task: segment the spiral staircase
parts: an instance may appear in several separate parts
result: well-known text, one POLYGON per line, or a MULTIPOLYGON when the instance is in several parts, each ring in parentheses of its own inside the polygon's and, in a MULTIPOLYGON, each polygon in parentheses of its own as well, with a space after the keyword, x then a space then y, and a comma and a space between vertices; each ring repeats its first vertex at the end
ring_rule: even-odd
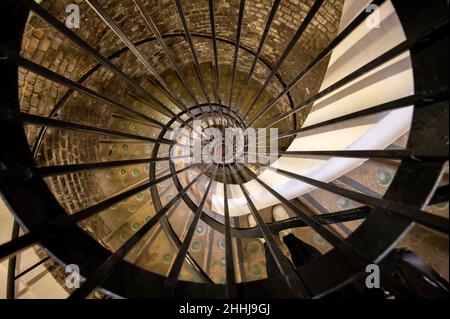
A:
POLYGON ((322 298, 348 285, 361 290, 367 264, 379 264, 383 289, 396 298, 430 297, 426 290, 414 291, 392 273, 392 252, 397 248, 409 248, 427 264, 439 282, 423 275, 425 285, 448 287, 448 6, 445 0, 422 1, 296 0, 201 1, 197 0, 88 0, 56 1, 10 0, 0 3, 0 58, 2 85, 0 89, 0 180, 1 202, 0 273, 6 298, 322 298), (196 151, 187 144, 210 128, 278 128, 275 161, 259 155, 256 163, 197 163, 182 161, 196 151), (300 267, 293 267, 287 247, 278 239, 277 232, 292 228, 296 236, 320 250, 322 256, 300 267), (78 265, 83 280, 79 289, 65 287, 66 265, 78 265), (80 6, 80 28, 68 28, 65 21, 69 4, 80 6), (276 277, 267 277, 265 251, 262 238, 280 271, 276 277), (291 218, 281 221, 272 220, 272 209, 280 204, 291 218), (255 227, 249 226, 249 215, 257 222, 255 227), (200 129, 194 126, 195 119, 202 122, 200 129))

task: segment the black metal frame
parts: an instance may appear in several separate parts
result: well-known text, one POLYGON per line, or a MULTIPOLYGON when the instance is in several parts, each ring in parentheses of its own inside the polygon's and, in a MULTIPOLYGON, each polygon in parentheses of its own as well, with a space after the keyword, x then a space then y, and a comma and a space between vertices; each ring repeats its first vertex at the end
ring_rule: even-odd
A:
MULTIPOLYGON (((231 176, 237 182, 258 225, 255 229, 238 229, 230 227, 225 182, 225 224, 221 223, 203 213, 203 206, 217 171, 217 166, 199 206, 195 205, 186 192, 196 179, 189 184, 166 206, 161 206, 155 185, 164 179, 172 178, 177 188, 182 187, 177 175, 195 166, 187 166, 177 171, 171 158, 156 158, 160 143, 175 144, 163 138, 174 122, 189 114, 190 118, 181 124, 188 126, 189 121, 202 116, 200 103, 190 108, 181 103, 182 112, 174 115, 170 123, 163 126, 158 140, 23 113, 19 113, 17 64, 21 65, 108 104, 151 122, 149 118, 133 112, 124 106, 19 56, 20 42, 28 13, 23 7, 9 1, 0 4, 0 27, 8 26, 9 34, 2 34, 0 52, 4 83, 0 88, 0 146, 8 151, 0 155, 1 168, 0 183, 2 194, 13 209, 14 217, 27 233, 0 246, 0 259, 7 258, 36 243, 46 248, 52 258, 63 264, 74 263, 79 265, 86 280, 82 287, 73 293, 71 298, 82 298, 100 286, 110 295, 138 298, 183 297, 210 298, 227 297, 281 298, 286 297, 321 297, 357 278, 367 262, 380 262, 414 221, 448 233, 448 220, 422 212, 437 188, 437 182, 448 156, 448 72, 441 67, 448 64, 448 35, 444 33, 448 26, 447 6, 445 1, 435 0, 425 7, 418 1, 393 1, 407 37, 406 41, 333 85, 265 124, 270 126, 297 112, 306 106, 405 51, 410 49, 417 94, 319 124, 314 128, 365 115, 415 104, 414 115, 407 149, 402 151, 308 152, 284 153, 291 156, 333 156, 398 158, 402 160, 394 180, 383 199, 375 199, 328 184, 281 170, 277 172, 363 203, 369 206, 350 211, 311 217, 253 175, 264 188, 297 214, 298 218, 268 225, 263 222, 243 182, 244 169, 228 167, 231 176), (22 127, 24 122, 143 140, 156 144, 151 159, 54 167, 35 167, 22 127), (68 216, 52 195, 41 177, 74 171, 137 163, 150 162, 150 181, 99 203, 78 213, 68 216), (124 257, 145 234, 182 198, 196 214, 168 278, 151 273, 125 261, 124 257), (136 193, 150 188, 158 213, 113 255, 78 227, 77 223, 136 193), (224 232, 226 240, 227 279, 226 286, 209 283, 192 283, 177 281, 182 264, 188 256, 187 252, 196 223, 201 219, 215 229, 224 232), (231 237, 258 237, 264 237, 282 274, 265 280, 246 283, 235 283, 231 245, 231 237), (333 250, 303 266, 294 269, 279 249, 273 238, 273 232, 294 227, 310 226, 334 246, 333 250), (323 224, 364 218, 363 224, 344 241, 325 228, 323 224), (154 161, 169 160, 171 174, 156 178, 154 161), (422 14, 420 21, 411 13, 420 10, 422 14)), ((265 85, 271 80, 323 2, 317 0, 309 14, 275 67, 265 85)), ((268 104, 270 108, 299 81, 312 68, 334 48, 331 44, 278 96, 268 104)), ((220 93, 214 11, 214 0, 209 0, 214 52, 216 90, 220 93)), ((116 27, 94 0, 89 0, 129 48, 139 56, 137 47, 116 27)), ((245 120, 227 106, 222 105, 219 98, 218 109, 207 112, 225 115, 239 125, 245 126, 245 120)), ((402 286, 390 279, 386 283, 392 291, 401 297, 408 294, 402 286)), ((185 28, 185 35, 192 44, 182 9, 177 0, 179 14, 185 28)), ((259 59, 265 39, 264 35, 259 48, 255 55, 255 61, 259 59)), ((282 138, 313 128, 308 127, 289 132, 282 138)), ((235 44, 235 69, 240 42, 238 38, 235 44)), ((97 57, 105 67, 110 63, 108 59, 97 57)), ((157 34, 156 39, 162 44, 164 36, 157 34)), ((21 1, 36 8, 33 1, 21 1)), ((201 170, 200 176, 207 171, 207 167, 201 170)), ((189 45, 195 57, 194 45, 189 45)), ((227 167, 223 167, 223 180, 227 167)), ((338 35, 336 45, 342 38, 338 35)))
POLYGON ((314 4, 311 7, 307 15, 301 24, 277 62, 272 73, 268 77, 261 88, 258 91, 258 92, 249 104, 246 111, 243 113, 246 118, 248 114, 254 106, 256 102, 261 96, 273 78, 275 74, 279 70, 281 66, 295 46, 296 45, 308 26, 323 4, 324 0, 315 0, 314 4))
MULTIPOLYGON (((267 103, 267 104, 251 121, 248 125, 251 125, 264 115, 267 111, 277 103, 294 87, 312 70, 335 48, 371 14, 371 12, 365 10, 358 15, 345 29, 341 31, 325 49, 314 59, 308 65, 303 71, 296 76, 296 78, 287 85, 282 92, 280 92, 277 96, 267 103)), ((386 0, 376 0, 371 2, 371 6, 372 5, 380 6, 386 0)), ((290 49, 299 40, 295 36, 287 48, 290 49)))
MULTIPOLYGON (((237 73, 237 69, 239 54, 239 49, 241 41, 241 34, 243 22, 245 11, 245 5, 246 1, 244 0, 240 0, 239 11, 236 34, 236 41, 233 60, 232 73, 228 103, 229 107, 232 108, 232 101, 235 83, 237 73)), ((233 108, 236 110, 237 108, 238 107, 233 108)))

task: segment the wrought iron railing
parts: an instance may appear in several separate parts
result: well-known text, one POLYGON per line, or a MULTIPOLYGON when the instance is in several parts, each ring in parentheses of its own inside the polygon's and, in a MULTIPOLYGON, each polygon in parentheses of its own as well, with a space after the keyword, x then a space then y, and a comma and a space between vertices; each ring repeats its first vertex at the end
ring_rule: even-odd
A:
MULTIPOLYGON (((86 0, 90 5, 121 40, 128 49, 142 63, 169 98, 181 111, 178 115, 110 61, 116 55, 105 57, 33 0, 2 1, 0 6, 1 36, 0 51, 2 86, 0 90, 0 133, 1 157, 0 186, 3 195, 13 210, 17 222, 12 240, 0 246, 0 259, 11 258, 10 266, 14 267, 14 256, 33 244, 42 244, 60 263, 79 263, 85 282, 69 297, 81 299, 99 287, 113 296, 136 297, 164 297, 183 296, 201 298, 229 297, 279 297, 319 298, 358 278, 368 263, 380 263, 413 222, 448 234, 448 219, 425 212, 423 208, 428 202, 448 200, 444 188, 436 190, 437 182, 448 156, 448 17, 446 1, 392 1, 407 36, 406 40, 329 87, 295 106, 289 92, 372 13, 363 11, 292 81, 286 84, 278 72, 281 66, 323 4, 323 0, 316 0, 274 67, 262 57, 262 51, 280 2, 275 0, 257 51, 244 47, 240 42, 245 0, 240 1, 236 42, 217 37, 213 0, 208 1, 212 35, 191 33, 181 0, 174 0, 183 28, 183 33, 161 34, 141 0, 135 2, 154 38, 163 47, 163 51, 194 104, 186 105, 150 63, 107 12, 96 0, 86 0), (223 126, 250 127, 287 95, 292 109, 264 123, 263 127, 270 127, 291 116, 296 120, 295 114, 314 102, 375 69, 406 51, 410 51, 414 72, 415 94, 304 128, 296 127, 278 138, 284 139, 306 131, 386 111, 414 105, 414 116, 407 148, 403 150, 325 151, 280 152, 281 156, 325 156, 359 158, 382 158, 402 160, 395 178, 382 200, 280 169, 267 168, 285 176, 361 203, 364 207, 325 215, 311 216, 295 202, 287 199, 243 165, 235 164, 189 165, 177 170, 172 158, 159 156, 160 145, 177 146, 166 137, 177 125, 192 129, 191 121, 208 116, 223 126), (69 88, 67 95, 77 91, 132 117, 161 128, 158 138, 153 138, 75 123, 54 118, 64 103, 59 103, 47 117, 20 112, 18 97, 18 66, 69 88), (154 145, 152 156, 148 158, 95 163, 37 167, 34 161, 48 128, 78 131, 142 141, 154 145), (42 178, 70 173, 145 163, 151 165, 148 181, 69 216, 51 194, 42 178), (31 10, 94 58, 100 63, 76 83, 19 55, 20 43, 27 17, 31 10), (79 228, 76 224, 148 188, 151 194, 156 213, 115 252, 110 252, 79 228), (260 281, 236 283, 232 238, 263 237, 280 271, 280 275, 260 281), (147 271, 125 261, 125 257, 146 234, 159 222, 179 247, 178 254, 166 277, 147 271), (225 235, 226 284, 215 284, 190 256, 188 251, 199 220, 225 235), (170 117, 171 122, 163 123, 90 89, 82 82, 101 66, 109 69, 158 111, 170 117), (310 227, 334 247, 330 252, 303 266, 294 268, 275 241, 274 232, 293 227, 310 227), (288 220, 267 224, 262 219, 243 180, 253 179, 297 216, 288 220), (195 70, 207 103, 200 104, 164 39, 181 36, 187 39, 195 70), (228 202, 228 185, 237 183, 258 226, 250 229, 231 227, 228 202), (215 100, 210 100, 193 41, 195 37, 210 39, 213 45, 214 85, 215 100), (235 46, 228 105, 220 97, 221 86, 219 72, 218 41, 226 41, 235 46), (167 213, 181 200, 195 213, 183 242, 177 238, 168 222, 167 213), (224 183, 224 224, 202 211, 215 179, 224 183), (253 55, 254 59, 240 97, 232 104, 233 90, 235 86, 239 50, 245 50, 253 55), (263 63, 272 70, 255 97, 241 115, 242 104, 258 61, 263 63), (247 115, 275 76, 284 89, 260 109, 252 119, 247 115), (329 229, 325 225, 364 218, 363 224, 345 240, 329 229), (189 196, 189 191, 206 171, 212 169, 210 180, 199 205, 189 196), (172 180, 179 193, 163 206, 156 185, 165 180, 172 180), (33 124, 42 126, 31 153, 21 124, 33 124), (185 261, 197 272, 203 283, 182 282, 178 278, 185 261), (169 162, 170 174, 156 177, 155 162, 169 162), (184 186, 180 180, 180 174, 196 167, 198 175, 184 186), (18 237, 18 223, 28 232, 18 237), (422 13, 419 20, 413 16, 418 9, 422 13)), ((413 293, 385 271, 382 285, 398 297, 408 297, 413 293)), ((13 270, 9 286, 24 273, 15 275, 13 270)), ((372 4, 381 5, 385 0, 374 0, 372 4)))

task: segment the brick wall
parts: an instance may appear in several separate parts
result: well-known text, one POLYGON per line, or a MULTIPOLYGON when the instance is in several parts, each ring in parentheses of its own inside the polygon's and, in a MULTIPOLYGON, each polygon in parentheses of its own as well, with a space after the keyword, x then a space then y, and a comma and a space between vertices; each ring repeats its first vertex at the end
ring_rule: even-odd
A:
MULTIPOLYGON (((87 72, 96 65, 96 61, 59 33, 51 28, 37 16, 31 15, 23 38, 22 55, 76 82, 87 72)), ((280 73, 287 83, 292 79, 335 37, 344 0, 327 0, 281 68, 280 73)), ((105 152, 98 144, 103 138, 96 135, 49 129, 36 159, 38 165, 52 165, 95 162, 105 160, 105 152)), ((106 57, 125 47, 119 39, 83 0, 43 0, 41 4, 62 22, 66 18, 65 7, 70 3, 79 4, 81 12, 81 28, 73 30, 106 57)), ((99 177, 90 171, 47 179, 48 185, 66 210, 71 213, 98 202, 107 195, 100 185, 99 177)), ((262 54, 271 64, 275 64, 312 5, 313 0, 283 0, 280 6, 262 54)), ((47 116, 67 92, 67 88, 21 69, 19 79, 21 111, 47 116)), ((58 118, 85 124, 104 127, 120 127, 112 115, 121 112, 76 92, 69 96, 58 113, 58 118)), ((161 115, 143 106, 128 95, 130 87, 107 69, 101 67, 82 84, 113 99, 156 117, 161 115)), ((132 0, 99 0, 132 41, 147 39, 153 36, 146 26, 132 0)), ((256 52, 272 4, 271 0, 247 0, 242 32, 242 45, 256 52)), ((192 105, 192 101, 171 69, 169 61, 156 41, 150 41, 138 46, 144 55, 186 104, 192 105)), ((147 0, 147 8, 162 34, 182 31, 174 0, 147 0)), ((217 0, 215 6, 218 37, 235 40, 239 7, 239 0, 217 0)), ((193 70, 191 52, 183 36, 166 40, 201 103, 205 102, 193 70)), ((183 0, 191 33, 211 34, 207 0, 183 0)), ((125 72, 162 98, 163 94, 157 88, 148 85, 146 78, 150 76, 145 67, 127 50, 112 61, 125 72)), ((211 66, 213 60, 212 41, 194 36, 194 41, 210 98, 214 100, 211 66)), ((218 47, 222 101, 227 101, 229 89, 234 46, 220 41, 218 47)), ((291 92, 296 104, 319 90, 327 64, 325 60, 291 92)), ((237 101, 254 56, 240 49, 237 79, 233 99, 237 101)), ((249 92, 250 98, 271 72, 263 63, 259 62, 255 71, 249 92)), ((283 88, 275 77, 258 104, 259 109, 283 88)), ((263 118, 264 121, 290 107, 286 97, 263 118)), ((30 146, 34 144, 40 127, 25 126, 30 146)), ((285 129, 292 129, 293 121, 289 119, 279 124, 285 129)), ((304 120, 307 112, 296 114, 300 125, 304 120)))

